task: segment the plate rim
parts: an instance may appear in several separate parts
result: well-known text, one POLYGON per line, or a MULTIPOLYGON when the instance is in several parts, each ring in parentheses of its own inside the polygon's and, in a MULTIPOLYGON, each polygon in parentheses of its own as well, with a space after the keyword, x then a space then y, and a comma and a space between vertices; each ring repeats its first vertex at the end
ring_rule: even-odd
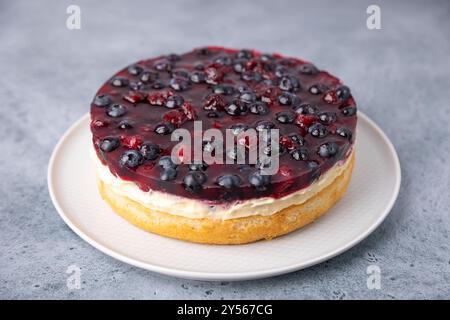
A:
POLYGON ((296 271, 307 268, 333 258, 358 244, 373 232, 385 219, 392 209, 399 194, 401 183, 401 169, 398 155, 391 141, 379 126, 375 122, 362 112, 358 110, 357 116, 367 122, 370 127, 376 131, 388 148, 391 154, 395 171, 395 181, 394 190, 382 213, 374 223, 351 241, 335 250, 314 258, 298 263, 266 270, 224 273, 211 273, 200 271, 185 270, 178 268, 171 268, 145 262, 127 256, 111 249, 91 237, 76 225, 63 210, 56 196, 54 182, 54 170, 57 157, 64 143, 67 139, 79 126, 83 122, 90 116, 89 112, 82 116, 67 129, 58 141, 53 150, 50 158, 47 170, 47 184, 50 197, 55 208, 62 220, 69 226, 72 231, 89 244, 98 250, 118 260, 133 266, 157 273, 184 279, 208 281, 237 281, 258 279, 276 276, 296 271))

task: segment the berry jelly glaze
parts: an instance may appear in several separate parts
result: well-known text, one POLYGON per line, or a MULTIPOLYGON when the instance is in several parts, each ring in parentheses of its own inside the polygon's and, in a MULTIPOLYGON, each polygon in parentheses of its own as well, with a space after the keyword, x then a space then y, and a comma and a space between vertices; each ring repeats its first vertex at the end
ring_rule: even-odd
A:
POLYGON ((91 128, 95 150, 102 163, 108 166, 112 173, 124 180, 133 181, 144 191, 155 190, 216 204, 263 197, 279 198, 306 187, 338 162, 348 156, 354 142, 356 122, 356 105, 348 87, 344 86, 339 79, 305 61, 276 54, 262 54, 253 50, 237 50, 218 47, 205 47, 180 55, 173 54, 140 61, 118 72, 99 89, 91 105, 91 128), (172 166, 167 156, 178 142, 172 142, 170 133, 177 128, 183 128, 193 131, 194 120, 202 121, 203 130, 217 128, 225 133, 225 129, 242 128, 272 127, 280 130, 280 168, 277 174, 270 176, 261 176, 258 171, 259 165, 224 164, 196 165, 183 164, 172 166))

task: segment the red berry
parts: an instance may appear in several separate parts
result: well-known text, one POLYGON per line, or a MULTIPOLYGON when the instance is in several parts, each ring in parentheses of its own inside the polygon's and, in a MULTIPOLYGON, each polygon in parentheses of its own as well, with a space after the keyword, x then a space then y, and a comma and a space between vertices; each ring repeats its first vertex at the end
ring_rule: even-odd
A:
POLYGON ((226 106, 226 102, 222 96, 218 94, 212 94, 207 97, 203 106, 204 109, 207 110, 215 110, 213 111, 220 110, 224 110, 225 106, 226 106))
POLYGON ((167 122, 169 122, 176 126, 180 126, 186 119, 186 118, 185 114, 177 110, 173 110, 166 112, 163 117, 163 120, 167 122))
POLYGON ((337 103, 338 101, 336 94, 334 91, 329 91, 325 93, 323 100, 328 103, 331 104, 337 103))
POLYGON ((92 126, 95 127, 101 128, 106 127, 108 126, 108 122, 100 120, 95 120, 92 122, 92 126))
POLYGON ((295 148, 295 144, 294 143, 289 137, 285 136, 281 136, 279 140, 280 145, 287 149, 288 150, 293 150, 295 148))
POLYGON ((122 144, 127 147, 131 149, 138 149, 141 145, 143 141, 141 137, 137 135, 133 135, 135 136, 122 136, 121 139, 122 144))
POLYGON ((185 101, 181 107, 185 115, 188 120, 192 120, 196 119, 196 113, 194 109, 190 103, 186 102, 185 101))
POLYGON ((283 175, 281 176, 290 177, 292 174, 292 170, 287 166, 281 166, 279 169, 279 174, 283 175))
POLYGON ((212 84, 217 84, 222 80, 224 76, 224 72, 220 69, 219 70, 219 66, 218 66, 213 65, 205 69, 206 77, 206 82, 212 84))
POLYGON ((152 105, 160 106, 164 106, 166 104, 167 100, 168 97, 173 95, 174 94, 170 91, 162 91, 158 92, 154 92, 149 94, 147 98, 148 102, 152 105))
POLYGON ((146 96, 145 94, 138 91, 129 91, 123 98, 128 101, 134 104, 138 103, 142 101, 146 98, 146 96))

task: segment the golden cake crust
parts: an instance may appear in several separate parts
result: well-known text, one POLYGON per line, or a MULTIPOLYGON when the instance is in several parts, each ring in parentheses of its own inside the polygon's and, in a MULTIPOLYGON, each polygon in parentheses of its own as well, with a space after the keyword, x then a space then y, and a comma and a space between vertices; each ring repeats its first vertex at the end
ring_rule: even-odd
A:
POLYGON ((352 153, 349 166, 328 186, 302 204, 291 206, 269 216, 254 215, 246 217, 224 220, 206 218, 196 219, 174 215, 166 212, 151 210, 132 200, 127 197, 118 194, 100 180, 97 180, 99 190, 102 197, 112 208, 115 212, 134 225, 147 231, 169 237, 198 243, 217 244, 241 244, 253 242, 264 239, 271 239, 288 233, 298 229, 316 220, 330 209, 345 193, 350 180, 354 163, 354 152, 352 153))

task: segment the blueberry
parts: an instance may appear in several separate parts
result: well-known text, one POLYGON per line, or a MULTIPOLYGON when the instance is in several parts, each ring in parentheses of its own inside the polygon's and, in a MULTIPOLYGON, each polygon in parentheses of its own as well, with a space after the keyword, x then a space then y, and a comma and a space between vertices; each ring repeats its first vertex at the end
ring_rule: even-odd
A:
POLYGON ((292 123, 295 119, 295 115, 291 112, 278 112, 276 115, 276 119, 281 123, 285 124, 288 123, 292 123))
POLYGON ((257 97, 256 96, 253 92, 245 92, 240 95, 240 100, 245 103, 251 103, 255 101, 257 97))
POLYGON ((253 57, 253 53, 249 50, 248 49, 244 49, 240 51, 236 54, 236 56, 237 58, 242 59, 249 59, 253 57))
POLYGON ((167 55, 166 57, 169 61, 174 62, 181 60, 181 56, 177 54, 172 53, 172 54, 167 55))
POLYGON ((142 85, 142 82, 133 81, 129 83, 129 88, 134 91, 136 91, 140 89, 142 85))
POLYGON ((328 90, 328 86, 322 83, 318 83, 313 85, 309 88, 309 91, 311 94, 316 95, 323 93, 328 90))
POLYGON ((129 74, 136 76, 140 74, 143 70, 142 68, 136 65, 135 65, 128 67, 128 69, 127 70, 129 74))
POLYGON ((290 135, 289 133, 289 138, 294 142, 300 145, 304 145, 305 141, 303 137, 300 134, 296 133, 291 133, 290 135))
POLYGON ((120 121, 117 127, 120 129, 131 129, 133 126, 133 122, 129 120, 124 120, 120 121))
POLYGON ((342 137, 349 139, 347 140, 352 140, 352 133, 350 129, 344 127, 340 127, 336 129, 336 134, 337 134, 342 137))
POLYGON ((120 104, 113 104, 107 108, 106 112, 108 116, 116 118, 117 117, 123 116, 127 111, 126 107, 120 104))
POLYGON ((254 114, 263 115, 269 113, 269 109, 266 103, 265 102, 257 101, 250 105, 250 112, 254 114))
POLYGON ((160 166, 164 169, 172 168, 176 168, 177 166, 172 160, 170 156, 162 156, 159 161, 158 164, 160 166))
POLYGON ((356 114, 356 108, 351 106, 346 106, 348 107, 344 107, 341 112, 342 112, 343 115, 347 117, 350 117, 356 114))
POLYGON ((193 163, 189 164, 189 170, 194 171, 204 171, 209 167, 207 163, 203 162, 201 163, 193 163))
POLYGON ((156 126, 154 131, 158 134, 165 135, 172 133, 174 129, 173 125, 170 123, 161 123, 156 126))
POLYGON ((311 114, 311 115, 316 113, 317 109, 317 106, 307 103, 305 103, 295 107, 294 108, 295 113, 304 115, 311 114))
POLYGON ((227 66, 231 66, 233 64, 233 60, 230 56, 224 55, 219 57, 218 56, 215 60, 214 58, 214 62, 220 65, 227 66))
POLYGON ((168 181, 173 180, 176 178, 177 174, 177 170, 173 168, 168 168, 163 170, 162 170, 160 174, 160 179, 163 181, 168 181))
POLYGON ((150 142, 147 142, 142 144, 139 150, 143 157, 147 160, 153 160, 157 158, 161 151, 161 150, 158 145, 155 144, 150 142))
POLYGON ((318 150, 318 154, 323 158, 329 158, 334 156, 338 153, 339 149, 337 144, 333 142, 329 142, 321 145, 318 150))
POLYGON ((229 85, 216 85, 215 87, 214 85, 213 91, 215 94, 228 95, 233 95, 234 93, 234 87, 233 87, 229 85))
POLYGON ((217 183, 218 185, 228 189, 239 187, 241 180, 238 175, 224 175, 217 178, 217 183))
POLYGON ((110 152, 118 148, 120 144, 119 139, 114 137, 106 137, 108 138, 104 138, 99 144, 100 151, 101 150, 105 152, 110 152))
POLYGON ((244 124, 240 123, 239 123, 232 125, 230 128, 234 136, 237 136, 242 133, 248 129, 248 126, 244 124))
POLYGON ((275 58, 270 54, 262 54, 260 58, 262 61, 266 62, 270 62, 275 60, 275 58))
POLYGON ((122 166, 126 166, 130 168, 132 168, 136 167, 140 164, 141 164, 143 159, 141 154, 138 151, 134 150, 128 150, 122 154, 119 160, 120 165, 122 166))
POLYGON ((318 69, 312 64, 308 63, 304 64, 302 64, 299 68, 299 72, 303 74, 312 75, 318 73, 318 69))
POLYGON ((173 95, 168 97, 165 106, 168 108, 172 109, 181 107, 184 102, 184 98, 181 96, 177 95, 173 95))
POLYGON ((179 77, 177 78, 171 78, 169 82, 169 84, 174 90, 179 91, 184 91, 184 90, 188 89, 190 82, 189 84, 189 80, 179 77))
POLYGON ((116 87, 120 87, 127 86, 129 82, 128 79, 121 77, 116 77, 111 81, 111 85, 116 87))
POLYGON ((242 59, 238 60, 236 60, 233 67, 234 71, 238 73, 242 73, 245 69, 245 68, 247 61, 242 59))
POLYGON ((261 74, 258 73, 253 71, 244 71, 241 76, 241 78, 245 81, 251 81, 258 82, 262 80, 262 78, 261 74))
POLYGON ((247 105, 243 104, 238 101, 234 101, 225 107, 225 111, 229 114, 235 116, 243 115, 247 113, 248 109, 247 105))
POLYGON ((351 94, 350 91, 350 90, 347 86, 343 85, 336 87, 336 96, 340 101, 345 100, 349 98, 351 94))
POLYGON ((275 128, 275 124, 272 122, 265 120, 261 120, 263 121, 258 121, 255 127, 255 129, 259 132, 266 130, 269 130, 275 128))
POLYGON ((111 98, 106 94, 100 94, 102 95, 97 95, 94 99, 93 104, 97 106, 98 107, 105 107, 111 104, 111 98))
POLYGON ((278 98, 278 102, 282 105, 291 105, 293 102, 294 97, 298 97, 288 92, 282 92, 278 98))
POLYGON ((190 78, 191 82, 196 83, 204 83, 206 80, 206 73, 202 71, 194 71, 190 76, 190 78))
POLYGON ((308 151, 306 148, 302 147, 301 148, 295 149, 290 152, 290 154, 292 157, 294 159, 298 161, 301 160, 307 160, 308 158, 308 151))
POLYGON ((175 70, 171 72, 172 77, 177 78, 181 78, 188 79, 190 76, 188 72, 187 71, 182 69, 177 69, 179 70, 175 70))
POLYGON ((328 132, 325 126, 319 123, 317 123, 312 125, 308 128, 308 132, 314 137, 319 138, 325 137, 328 133, 328 132))
POLYGON ((299 89, 300 85, 298 79, 292 76, 283 76, 280 81, 279 86, 280 89, 286 91, 295 91, 295 90, 299 89))
POLYGON ((336 121, 336 117, 335 113, 329 112, 323 112, 318 115, 320 121, 323 123, 328 125, 336 121))
POLYGON ((236 88, 239 93, 249 92, 251 91, 249 87, 245 85, 238 85, 236 88))
POLYGON ((248 179, 249 183, 253 186, 258 190, 262 191, 265 190, 270 183, 271 179, 271 176, 269 175, 263 175, 258 171, 257 171, 250 174, 248 179))
POLYGON ((288 71, 287 70, 284 66, 277 66, 275 70, 275 74, 278 78, 282 78, 283 76, 287 75, 288 71))
POLYGON ((161 89, 165 87, 165 85, 161 80, 157 80, 152 84, 152 88, 155 89, 161 89))
POLYGON ((207 181, 207 177, 203 172, 199 171, 192 171, 187 173, 183 180, 186 191, 193 193, 199 192, 203 188, 203 184, 207 181))
POLYGON ((140 79, 141 81, 146 83, 149 82, 154 82, 159 77, 158 73, 151 71, 145 71, 140 75, 140 79))
POLYGON ((170 61, 166 59, 162 59, 157 61, 154 63, 154 68, 159 71, 166 71, 170 72, 171 71, 173 67, 173 63, 170 61))

